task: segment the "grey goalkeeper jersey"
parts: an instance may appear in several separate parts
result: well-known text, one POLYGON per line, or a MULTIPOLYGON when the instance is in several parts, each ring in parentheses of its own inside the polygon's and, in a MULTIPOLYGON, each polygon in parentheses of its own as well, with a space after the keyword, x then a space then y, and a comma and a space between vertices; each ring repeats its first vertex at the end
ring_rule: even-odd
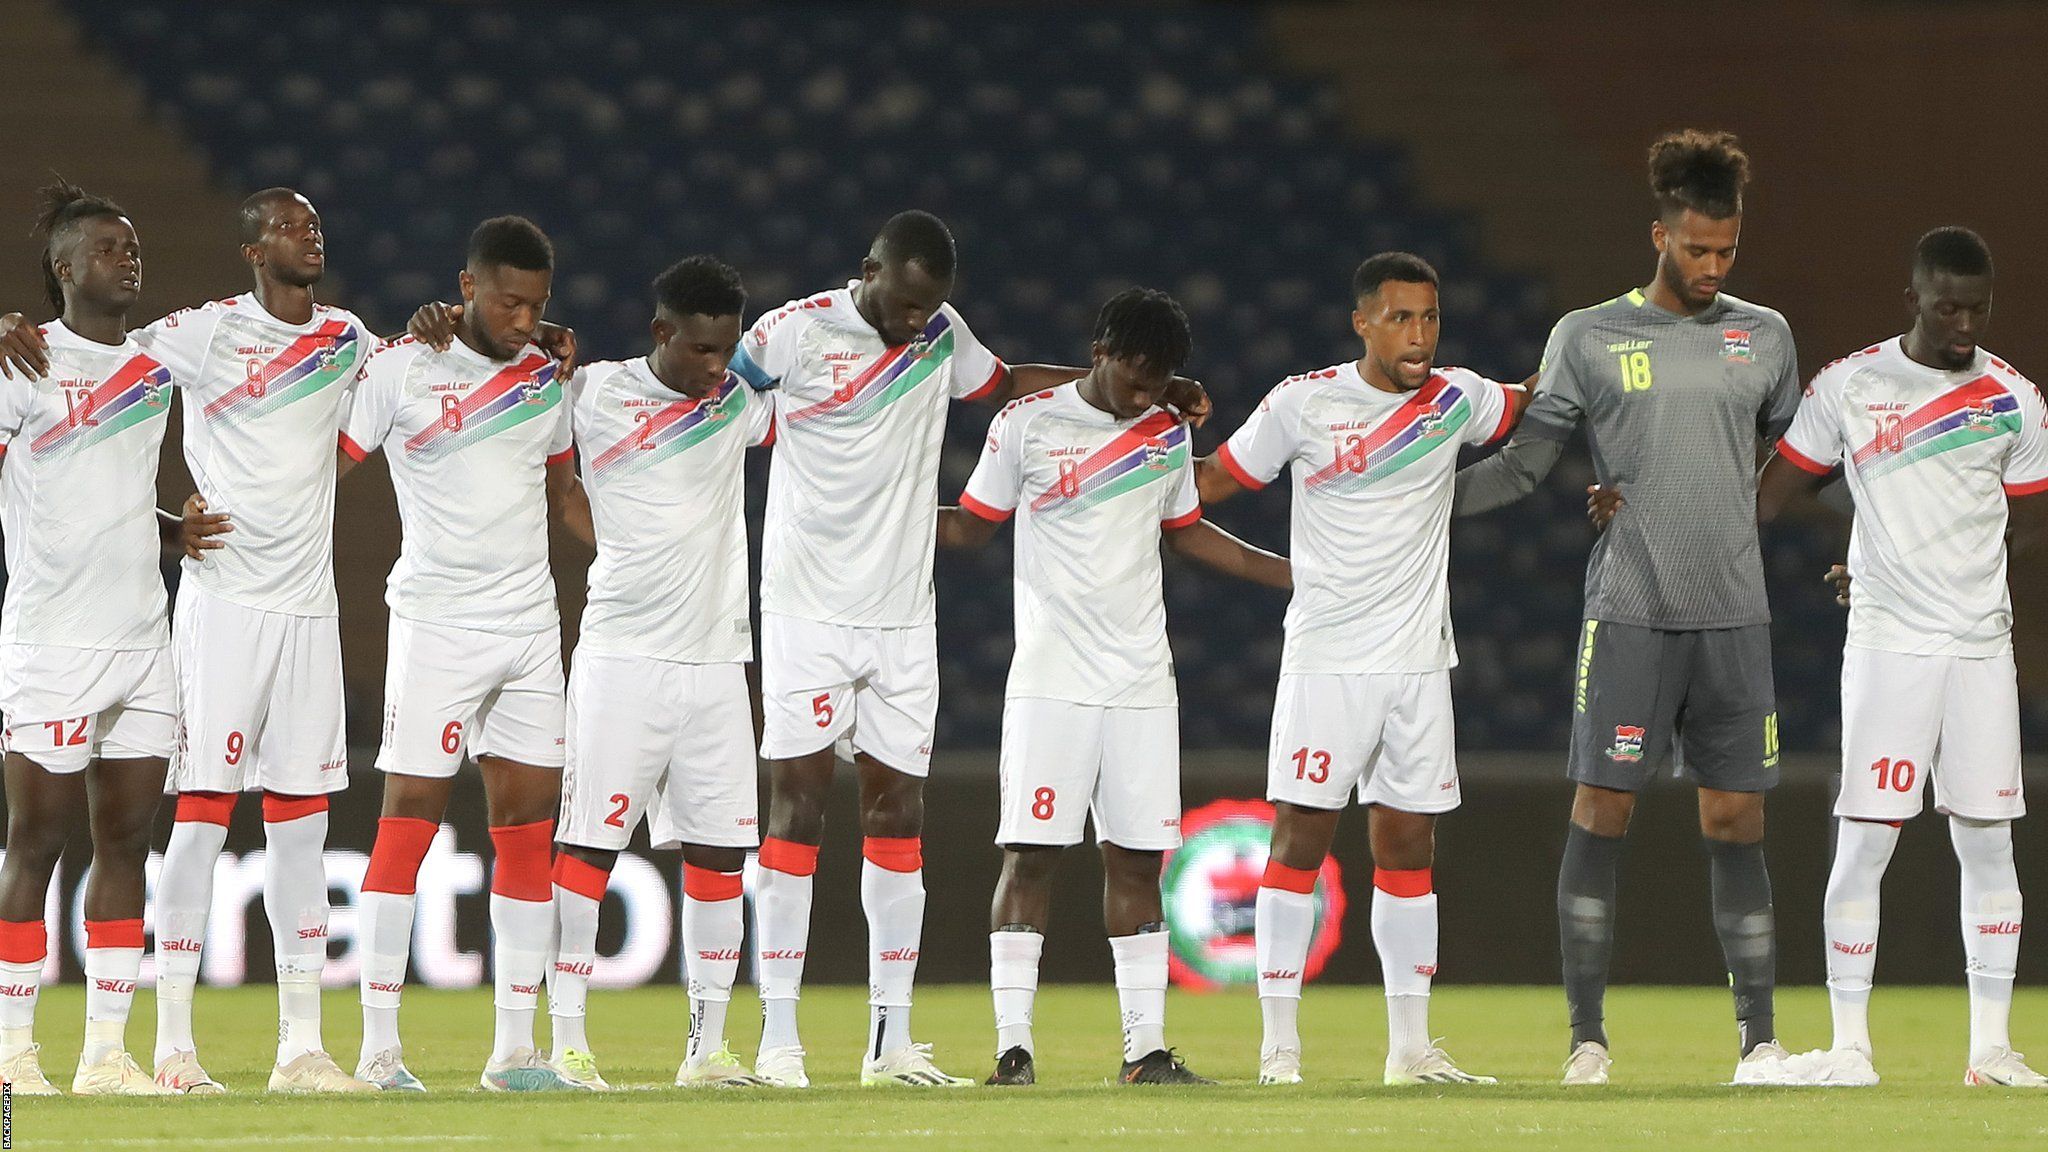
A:
POLYGON ((1792 337, 1781 313, 1722 293, 1713 305, 1690 318, 1665 310, 1638 291, 1565 315, 1552 330, 1533 400, 1508 450, 1459 473, 1460 513, 1481 511, 1527 493, 1583 421, 1599 482, 1620 487, 1626 503, 1594 545, 1587 572, 1584 617, 1669 630, 1728 628, 1769 622, 1755 515, 1758 438, 1773 442, 1790 426, 1801 392, 1792 337))

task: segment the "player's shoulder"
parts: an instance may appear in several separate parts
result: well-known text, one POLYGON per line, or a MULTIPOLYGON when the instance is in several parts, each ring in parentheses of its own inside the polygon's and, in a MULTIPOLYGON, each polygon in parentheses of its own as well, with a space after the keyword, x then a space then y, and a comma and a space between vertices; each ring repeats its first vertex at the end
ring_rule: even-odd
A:
POLYGON ((1021 427, 1040 414, 1051 410, 1055 406, 1049 402, 1057 400, 1063 391, 1072 388, 1073 384, 1066 384, 1017 397, 1005 404, 998 412, 992 423, 1021 427))
POLYGON ((421 355, 432 351, 430 347, 409 334, 378 341, 372 348, 365 361, 364 369, 365 375, 383 375, 402 371, 421 355))
POLYGON ((575 374, 565 384, 572 397, 596 396, 621 380, 630 370, 632 362, 625 360, 607 360, 578 365, 575 374))
POLYGON ((2004 359, 1985 349, 1986 374, 1990 376, 2002 386, 2019 396, 2030 390, 2037 398, 2042 395, 2038 386, 2004 359))
POLYGON ((374 331, 360 316, 345 308, 316 302, 314 306, 315 319, 324 322, 339 322, 355 330, 360 338, 371 341, 378 339, 374 331))
POLYGON ((1566 312, 1553 324, 1552 340, 1577 338, 1604 324, 1635 319, 1647 304, 1639 288, 1606 300, 1566 312))
POLYGON ((1881 341, 1830 361, 1822 366, 1810 379, 1804 392, 1810 396, 1823 391, 1839 391, 1848 378, 1858 371, 1876 362, 1891 341, 1881 341))
POLYGON ((1433 368, 1433 374, 1443 379, 1447 383, 1463 389, 1496 390, 1505 387, 1501 383, 1475 370, 1463 366, 1441 365, 1433 368))
POLYGON ((791 300, 758 318, 750 330, 750 337, 757 343, 764 343, 772 336, 790 337, 815 322, 834 306, 834 293, 829 291, 791 300))
POLYGON ((172 311, 146 327, 152 331, 175 330, 218 323, 221 318, 243 308, 244 297, 239 295, 204 302, 172 311))
POLYGON ((1268 410, 1284 405, 1297 407, 1317 393, 1330 388, 1340 386, 1350 365, 1341 363, 1289 375, 1272 386, 1261 401, 1261 409, 1268 410))
POLYGON ((1728 316, 1749 320, 1764 327, 1789 333, 1790 329, 1788 322, 1779 310, 1723 291, 1718 297, 1728 316))

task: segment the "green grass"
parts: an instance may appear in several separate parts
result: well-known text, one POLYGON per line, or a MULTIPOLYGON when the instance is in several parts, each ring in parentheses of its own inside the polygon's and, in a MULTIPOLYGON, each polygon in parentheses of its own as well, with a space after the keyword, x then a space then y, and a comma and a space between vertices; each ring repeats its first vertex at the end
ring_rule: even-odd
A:
MULTIPOLYGON (((1407 1148, 1424 1149, 1818 1149, 2042 1147, 2048 1136, 2048 1096, 1961 1087, 1966 1001, 1961 989, 1879 989, 1873 1013, 1883 1086, 1870 1090, 1737 1090, 1721 1087, 1734 1063, 1726 993, 1702 989, 1619 989, 1608 1005, 1618 1060, 1611 1088, 1567 1092, 1554 1084, 1563 1049, 1561 998, 1554 989, 1446 987, 1436 997, 1433 1026, 1464 1065, 1505 1080, 1499 1088, 1387 1090, 1378 1084, 1385 1028, 1376 988, 1311 988, 1304 1013, 1307 1085, 1283 1090, 1255 1086, 1259 1016, 1251 994, 1173 997, 1168 1034, 1197 1070, 1226 1081, 1212 1089, 1130 1089, 1108 1083, 1119 1059, 1114 992, 1101 986, 1048 987, 1038 999, 1038 1087, 931 1092, 861 1090, 854 1085, 866 1017, 860 989, 813 988, 802 1009, 814 1088, 809 1093, 634 1091, 608 1096, 500 1097, 473 1091, 490 1040, 489 992, 408 991, 405 1022, 410 1066, 435 1090, 429 1097, 322 1100, 265 1097, 260 1090, 270 1062, 275 1002, 268 987, 201 992, 200 1041, 209 1069, 238 1093, 218 1100, 16 1100, 16 1148, 154 1149, 380 1147, 798 1149, 1202 1149, 1407 1148)), ((607 1077, 617 1085, 666 1086, 680 1055, 687 1008, 678 989, 592 993, 590 1029, 607 1077)), ((986 1076, 993 1038, 985 989, 958 986, 921 988, 916 1030, 955 1074, 986 1076)), ((44 992, 39 1033, 51 1079, 66 1085, 79 1040, 82 993, 69 985, 44 992)), ((1826 1042, 1826 1002, 1820 989, 1795 989, 1780 995, 1780 1030, 1794 1049, 1826 1042)), ((354 996, 343 991, 327 998, 329 1047, 352 1066, 358 1032, 354 996)), ((2048 994, 2031 993, 2015 1005, 2020 1046, 2048 1032, 2048 994)), ((743 1056, 751 1053, 759 1016, 743 995, 729 1030, 743 1056)), ((153 1006, 139 997, 132 1046, 146 1064, 153 1006)))

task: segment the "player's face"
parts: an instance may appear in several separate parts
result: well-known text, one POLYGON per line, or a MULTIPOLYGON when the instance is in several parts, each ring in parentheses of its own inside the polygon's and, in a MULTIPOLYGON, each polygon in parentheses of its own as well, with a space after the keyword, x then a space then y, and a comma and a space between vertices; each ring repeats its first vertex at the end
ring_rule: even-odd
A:
POLYGON ((131 223, 126 217, 96 216, 85 219, 68 253, 55 262, 59 280, 70 284, 78 300, 104 310, 125 310, 139 299, 142 273, 142 258, 139 240, 131 223))
POLYGON ((885 262, 869 257, 863 262, 862 313, 891 347, 907 344, 918 336, 945 302, 953 289, 953 277, 940 278, 930 275, 922 263, 914 260, 885 262))
POLYGON ((729 364, 742 336, 742 323, 739 315, 713 316, 698 314, 678 316, 664 308, 659 309, 651 327, 655 345, 655 369, 662 382, 694 399, 702 399, 712 394, 725 379, 729 364))
POLYGON ((273 200, 259 240, 243 247, 245 258, 255 267, 268 271, 275 280, 297 287, 311 287, 324 276, 324 233, 319 215, 304 196, 293 194, 273 200))
POLYGON ((465 304, 463 322, 474 346, 492 359, 509 360, 532 339, 542 319, 551 291, 551 272, 520 269, 502 265, 485 265, 463 271, 460 282, 465 304))
POLYGON ((1102 394, 1109 406, 1112 415, 1119 419, 1132 419, 1152 408, 1164 394, 1173 375, 1173 370, 1150 362, 1145 357, 1116 357, 1100 344, 1092 347, 1092 372, 1102 384, 1102 394))
POLYGON ((1741 224, 1741 214, 1718 220, 1686 208, 1672 221, 1660 219, 1652 225, 1652 239, 1660 255, 1658 272, 1668 290, 1690 309, 1698 309, 1712 303, 1721 290, 1735 260, 1741 224))
POLYGON ((1430 376, 1440 333, 1440 312, 1437 286, 1424 282, 1384 281, 1373 294, 1362 298, 1353 314, 1354 330, 1364 343, 1367 358, 1383 377, 1405 391, 1420 388, 1430 376))
POLYGON ((1932 272, 1916 275, 1905 296, 1924 347, 1931 349, 1943 368, 1958 369, 1969 367, 1989 322, 1992 303, 1992 277, 1988 275, 1964 276, 1946 272, 1932 272))

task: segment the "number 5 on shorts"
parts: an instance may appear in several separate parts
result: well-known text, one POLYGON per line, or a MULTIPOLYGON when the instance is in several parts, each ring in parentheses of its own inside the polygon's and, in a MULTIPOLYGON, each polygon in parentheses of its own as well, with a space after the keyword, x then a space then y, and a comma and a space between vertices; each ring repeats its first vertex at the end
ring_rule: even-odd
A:
POLYGON ((835 713, 831 703, 831 693, 821 693, 813 698, 812 705, 816 726, 822 729, 830 726, 833 721, 835 713))

